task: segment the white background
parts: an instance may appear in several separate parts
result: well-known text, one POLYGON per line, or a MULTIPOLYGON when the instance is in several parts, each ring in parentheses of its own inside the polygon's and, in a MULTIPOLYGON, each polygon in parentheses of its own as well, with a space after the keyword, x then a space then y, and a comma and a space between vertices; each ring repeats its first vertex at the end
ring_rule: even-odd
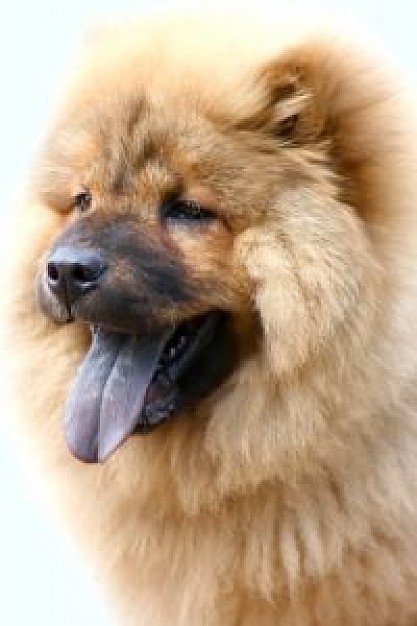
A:
MULTIPOLYGON (((63 2, 56 0, 0 0, 0 199, 0 247, 7 246, 7 218, 13 209, 19 187, 29 166, 34 150, 42 135, 61 84, 86 30, 103 20, 113 16, 135 15, 145 8, 157 5, 178 6, 178 2, 151 2, 147 0, 70 0, 63 2)), ((31 470, 3 418, 0 422, 0 623, 5 626, 109 626, 114 623, 92 576, 54 516, 31 487, 28 479, 31 470)), ((325 0, 320 3, 335 11, 335 5, 352 15, 378 37, 387 51, 415 76, 417 72, 417 45, 416 41, 417 7, 413 0, 340 0, 337 6, 334 0, 325 0)), ((268 11, 267 3, 258 0, 259 10, 268 11)))

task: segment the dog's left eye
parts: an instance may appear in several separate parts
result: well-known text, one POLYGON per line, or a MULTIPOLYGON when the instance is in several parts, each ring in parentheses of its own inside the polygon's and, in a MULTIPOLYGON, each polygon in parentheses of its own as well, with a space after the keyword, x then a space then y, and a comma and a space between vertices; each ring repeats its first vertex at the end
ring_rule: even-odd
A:
POLYGON ((161 216, 164 221, 168 222, 189 224, 194 223, 198 223, 200 224, 209 222, 215 219, 216 217, 212 211, 205 208, 193 201, 187 200, 176 200, 165 203, 161 209, 161 216))

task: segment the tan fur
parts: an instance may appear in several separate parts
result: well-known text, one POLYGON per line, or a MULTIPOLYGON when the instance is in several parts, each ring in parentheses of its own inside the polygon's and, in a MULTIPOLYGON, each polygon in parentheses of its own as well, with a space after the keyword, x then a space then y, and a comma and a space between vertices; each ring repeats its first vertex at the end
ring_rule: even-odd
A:
MULTIPOLYGON (((170 626, 334 626, 347 625, 410 626, 417 623, 417 211, 415 133, 412 109, 397 78, 386 77, 375 61, 333 38, 307 38, 291 29, 207 22, 207 16, 163 20, 109 34, 92 43, 82 70, 73 81, 56 128, 80 116, 100 96, 94 112, 119 119, 132 95, 144 89, 160 112, 156 125, 179 135, 178 145, 165 147, 182 172, 187 169, 191 188, 207 195, 231 218, 231 233, 214 233, 199 257, 198 243, 179 237, 176 242, 192 270, 208 281, 214 266, 227 285, 222 296, 248 307, 247 288, 262 325, 262 340, 222 387, 191 414, 169 423, 150 436, 132 438, 103 466, 86 466, 71 458, 62 439, 61 422, 66 393, 89 340, 80 325, 56 326, 42 317, 33 298, 33 282, 53 239, 69 219, 60 199, 73 184, 73 172, 91 166, 97 145, 70 133, 54 149, 59 158, 45 164, 34 198, 19 215, 8 322, 15 357, 13 395, 46 459, 47 472, 56 484, 79 535, 123 611, 122 624, 170 626), (301 116, 296 145, 274 154, 276 140, 268 131, 295 112, 301 116), (283 92, 276 107, 265 104, 261 81, 283 92), (230 139, 226 153, 218 139, 223 134, 230 139), (192 145, 196 163, 191 167, 192 145)), ((151 206, 162 184, 161 173, 144 169, 135 192, 151 206)), ((103 187, 113 172, 108 170, 97 182, 103 187)), ((153 126, 148 133, 166 138, 153 126)))

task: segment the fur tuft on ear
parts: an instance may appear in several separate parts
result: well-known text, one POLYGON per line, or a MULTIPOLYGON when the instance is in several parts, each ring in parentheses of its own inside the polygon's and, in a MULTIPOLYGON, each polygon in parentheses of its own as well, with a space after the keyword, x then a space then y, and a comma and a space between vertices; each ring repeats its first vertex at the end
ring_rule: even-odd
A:
POLYGON ((291 49, 268 62, 256 71, 254 83, 256 91, 261 94, 256 107, 234 125, 240 130, 259 131, 287 142, 300 145, 315 143, 327 138, 329 127, 329 112, 325 106, 329 92, 334 86, 330 78, 328 63, 328 49, 324 45, 316 46, 313 42, 300 48, 291 49))
POLYGON ((304 124, 302 120, 311 102, 311 93, 303 87, 296 73, 272 65, 264 68, 257 74, 255 82, 261 93, 261 105, 253 112, 241 119, 234 125, 237 130, 258 131, 281 139, 285 141, 296 141, 304 124))
POLYGON ((312 93, 310 89, 302 83, 299 68, 285 67, 279 62, 263 68, 258 79, 263 83, 266 95, 266 103, 264 109, 258 117, 258 129, 262 128, 267 132, 283 140, 296 142, 315 137, 317 133, 312 134, 312 130, 306 123, 311 115, 311 110, 313 106, 312 93))

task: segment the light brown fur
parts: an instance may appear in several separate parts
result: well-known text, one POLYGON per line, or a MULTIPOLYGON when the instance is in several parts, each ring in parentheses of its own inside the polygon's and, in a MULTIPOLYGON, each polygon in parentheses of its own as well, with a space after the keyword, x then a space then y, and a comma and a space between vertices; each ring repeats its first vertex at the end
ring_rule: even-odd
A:
MULTIPOLYGON (((194 153, 210 169, 204 181, 225 212, 237 211, 231 241, 223 234, 214 235, 218 268, 230 281, 229 290, 240 303, 250 289, 262 329, 262 341, 222 387, 191 414, 169 423, 150 436, 132 438, 103 466, 85 466, 69 456, 61 431, 61 417, 69 385, 89 339, 80 325, 56 326, 42 317, 33 298, 34 277, 56 235, 71 217, 48 206, 59 207, 55 182, 71 186, 70 175, 64 169, 41 182, 42 194, 25 207, 19 219, 8 327, 14 342, 14 396, 46 458, 48 474, 56 482, 79 535, 123 611, 122 623, 138 626, 298 626, 410 626, 417 623, 417 210, 415 134, 412 109, 397 79, 384 76, 376 62, 331 38, 306 38, 291 30, 290 45, 281 34, 288 31, 223 25, 223 35, 204 18, 185 17, 107 35, 91 45, 87 61, 72 84, 58 124, 77 117, 99 93, 104 109, 110 97, 116 119, 123 111, 131 89, 144 85, 165 112, 159 124, 183 128, 184 153, 190 152, 189 129, 201 131, 194 153), (273 128, 289 115, 286 106, 301 114, 299 141, 275 168, 270 168, 271 137, 260 136, 269 123, 273 128), (297 71, 303 90, 260 114, 261 89, 254 79, 262 67, 265 80, 287 85, 297 71), (203 112, 217 128, 260 128, 259 136, 248 130, 224 155, 192 111, 203 112), (265 147, 253 161, 251 142, 265 147), (327 123, 326 142, 317 141, 327 123)), ((193 241, 177 241, 187 259, 195 259, 195 271, 203 276, 213 269, 212 258, 193 241)), ((65 159, 82 170, 93 154, 72 135, 67 137, 65 159)), ((152 198, 152 175, 145 172, 141 184, 152 198)))

